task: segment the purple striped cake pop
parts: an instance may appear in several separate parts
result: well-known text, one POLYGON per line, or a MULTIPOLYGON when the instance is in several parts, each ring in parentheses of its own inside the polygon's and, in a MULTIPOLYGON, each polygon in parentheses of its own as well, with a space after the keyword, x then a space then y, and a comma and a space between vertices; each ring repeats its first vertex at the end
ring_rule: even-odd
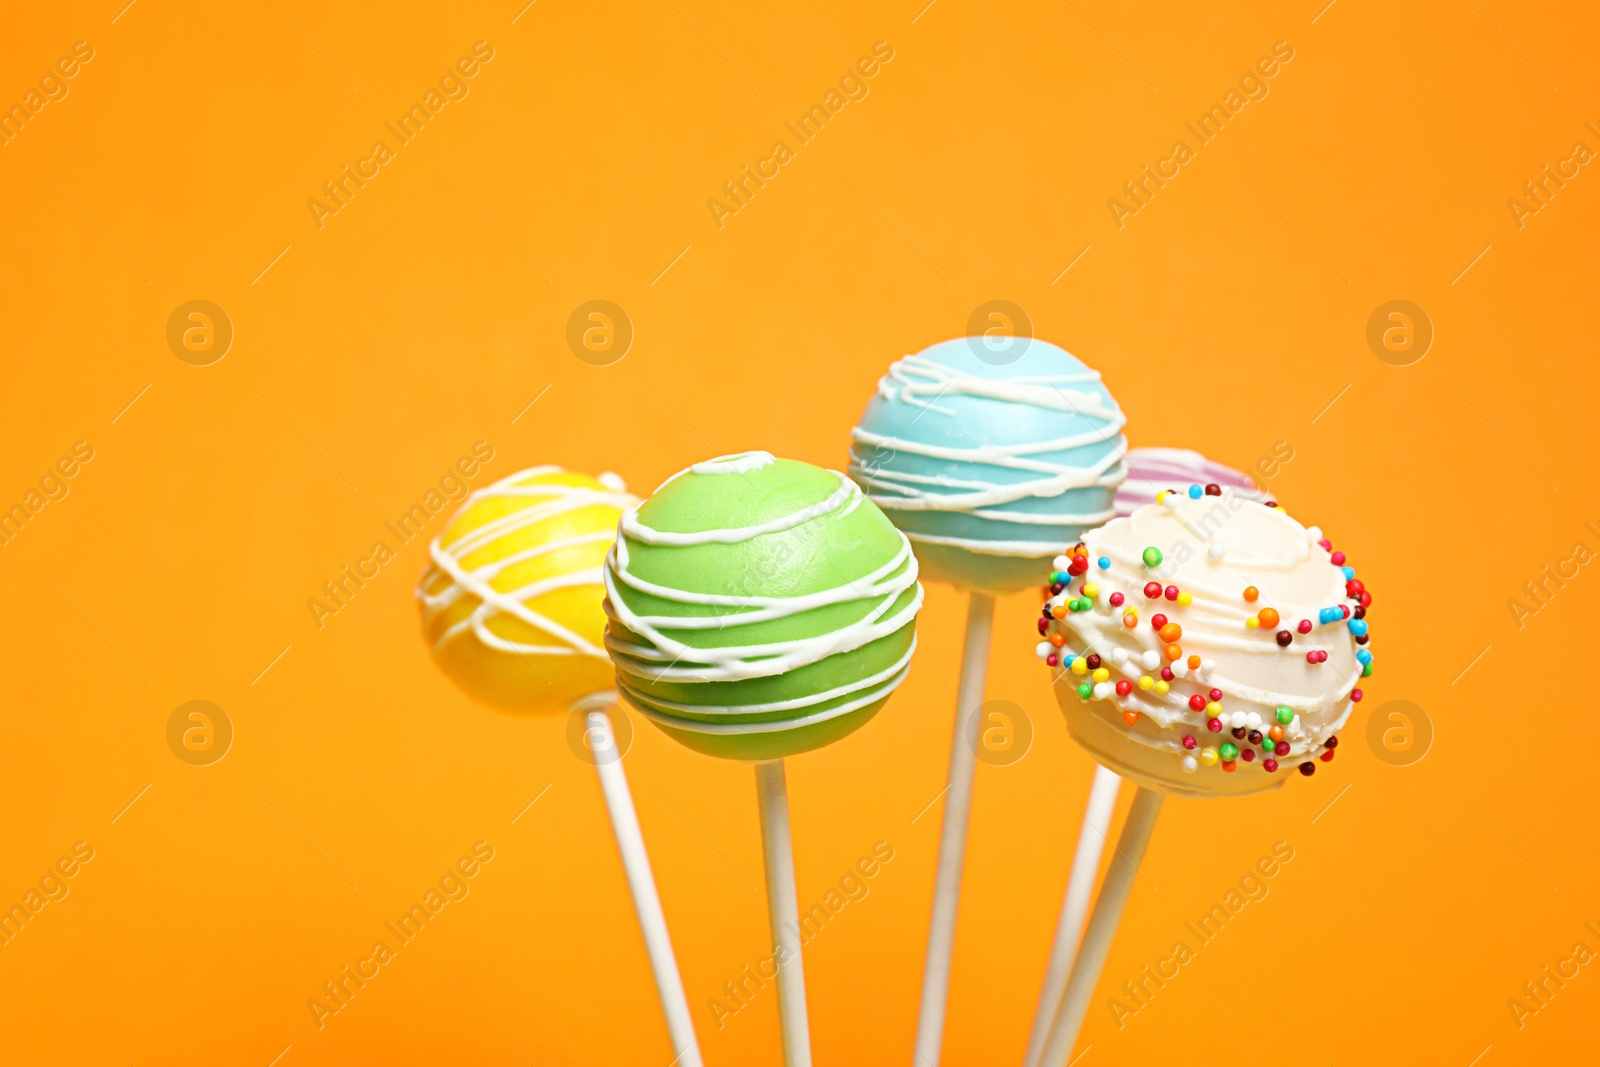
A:
POLYGON ((1260 489, 1249 475, 1215 462, 1192 450, 1169 448, 1135 448, 1126 453, 1128 476, 1117 490, 1114 505, 1117 516, 1127 516, 1139 507, 1156 503, 1156 494, 1164 490, 1185 490, 1190 484, 1209 485, 1231 488, 1235 494, 1246 499, 1263 502, 1271 498, 1260 489))

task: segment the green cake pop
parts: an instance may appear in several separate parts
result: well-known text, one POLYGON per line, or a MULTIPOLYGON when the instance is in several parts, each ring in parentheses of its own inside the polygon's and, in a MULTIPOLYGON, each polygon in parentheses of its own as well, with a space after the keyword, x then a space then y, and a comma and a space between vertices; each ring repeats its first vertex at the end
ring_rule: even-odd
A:
POLYGON ((696 464, 667 480, 645 504, 624 513, 605 571, 608 650, 616 666, 619 689, 632 705, 685 745, 710 755, 749 761, 774 760, 824 746, 852 732, 871 718, 905 677, 915 648, 914 619, 923 597, 908 539, 842 474, 753 451, 696 464))
POLYGON ((869 720, 906 676, 915 648, 914 620, 923 600, 916 562, 906 538, 843 474, 750 451, 697 464, 667 480, 649 501, 622 514, 605 570, 608 651, 616 666, 618 689, 632 705, 685 745, 707 754, 754 763, 784 1065, 810 1067, 811 1058, 784 758, 837 741, 869 720))

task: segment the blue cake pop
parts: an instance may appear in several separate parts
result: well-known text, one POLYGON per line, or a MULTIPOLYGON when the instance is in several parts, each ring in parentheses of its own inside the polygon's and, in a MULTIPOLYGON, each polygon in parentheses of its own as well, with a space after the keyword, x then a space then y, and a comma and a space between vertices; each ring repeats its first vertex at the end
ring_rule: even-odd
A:
POLYGON ((1097 373, 1060 347, 1034 339, 1015 344, 1003 364, 980 357, 981 340, 965 338, 942 342, 892 364, 852 433, 850 475, 913 543, 925 577, 984 592, 1002 593, 1035 586, 1050 569, 1050 561, 1090 530, 1113 518, 1115 489, 1126 478, 1124 416, 1097 373))

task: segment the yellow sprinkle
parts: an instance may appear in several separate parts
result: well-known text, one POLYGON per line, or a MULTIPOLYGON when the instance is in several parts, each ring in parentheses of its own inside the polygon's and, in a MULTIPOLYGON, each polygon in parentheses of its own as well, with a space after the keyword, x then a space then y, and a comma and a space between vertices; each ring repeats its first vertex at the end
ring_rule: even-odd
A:
POLYGON ((1218 717, 1222 710, 1219 702, 1211 701, 1206 704, 1205 709, 1207 715, 1212 718, 1218 717))
POLYGON ((1193 599, 1192 594, 1186 592, 1180 592, 1176 601, 1179 606, 1187 607, 1192 603, 1193 599))
POLYGON ((1168 491, 1164 490, 1158 492, 1156 496, 1156 502, 1158 505, 1163 504, 1165 499, 1168 495, 1168 491))
POLYGON ((1166 695, 1170 690, 1170 684, 1164 680, 1159 680, 1154 683, 1154 692, 1158 695, 1166 695))
POLYGON ((1218 761, 1219 757, 1216 749, 1210 747, 1206 747, 1199 750, 1198 757, 1200 762, 1207 766, 1214 766, 1218 761))
POLYGON ((1255 616, 1250 616, 1246 621, 1247 628, 1251 629, 1255 629, 1259 628, 1260 624, 1259 618, 1255 616))
POLYGON ((1089 598, 1093 598, 1097 596, 1098 592, 1098 586, 1094 583, 1086 583, 1082 588, 1083 595, 1089 598))
POLYGON ((1151 676, 1147 675, 1140 676, 1138 684, 1141 691, 1149 691, 1155 683, 1151 676))
POLYGON ((1110 677, 1110 671, 1106 668, 1102 667, 1095 670, 1092 675, 1093 681, 1098 683, 1108 681, 1110 677))
POLYGON ((1087 661, 1085 657, 1078 656, 1074 658, 1071 665, 1071 668, 1074 674, 1082 675, 1087 672, 1087 661))

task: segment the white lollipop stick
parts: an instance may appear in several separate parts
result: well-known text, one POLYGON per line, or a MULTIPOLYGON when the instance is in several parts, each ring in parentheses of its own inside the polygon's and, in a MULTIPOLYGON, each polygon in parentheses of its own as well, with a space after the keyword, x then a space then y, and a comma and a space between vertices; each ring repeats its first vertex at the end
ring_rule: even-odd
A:
POLYGON ((915 1067, 936 1067, 940 1057, 967 834, 973 790, 978 719, 984 693, 994 605, 994 596, 974 590, 970 595, 936 879, 915 1046, 915 1067))
MULTIPOLYGON (((696 1036, 638 820, 609 717, 602 706, 586 703, 586 726, 598 776, 625 871, 676 1057, 674 1064, 683 1067, 703 1067, 696 1036)), ((616 694, 603 694, 606 705, 616 701, 616 694)))
POLYGON ((1121 778, 1097 763, 1066 889, 1061 913, 1026 1051, 1024 1067, 1037 1067, 1075 960, 1078 942, 1088 911, 1095 880, 1114 809, 1121 778))
POLYGON ((812 1067, 799 927, 798 904, 784 765, 782 759, 755 764, 770 928, 778 967, 777 979, 780 1032, 785 1067, 812 1067))
POLYGON ((1164 798, 1163 794, 1140 786, 1136 793, 1086 930, 1041 1061, 1042 1067, 1066 1067, 1082 1026, 1085 1016, 1133 885, 1138 866, 1144 855, 1164 798))

